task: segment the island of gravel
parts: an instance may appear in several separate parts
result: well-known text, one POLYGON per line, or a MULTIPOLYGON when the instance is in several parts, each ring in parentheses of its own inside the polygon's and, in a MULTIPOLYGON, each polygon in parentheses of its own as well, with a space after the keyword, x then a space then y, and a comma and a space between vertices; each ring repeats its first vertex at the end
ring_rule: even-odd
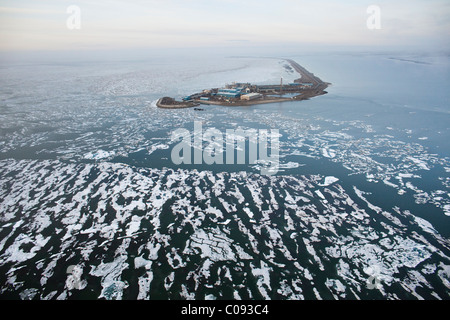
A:
POLYGON ((156 104, 158 107, 171 109, 197 107, 201 104, 206 105, 241 106, 290 101, 295 101, 304 100, 328 93, 324 90, 331 84, 323 81, 312 73, 307 70, 293 60, 285 59, 290 65, 286 65, 285 68, 292 68, 302 76, 291 83, 283 85, 282 78, 279 84, 267 85, 256 85, 249 83, 233 83, 225 86, 225 88, 218 88, 206 89, 201 92, 192 94, 183 98, 181 102, 169 97, 163 97, 159 99, 156 104))

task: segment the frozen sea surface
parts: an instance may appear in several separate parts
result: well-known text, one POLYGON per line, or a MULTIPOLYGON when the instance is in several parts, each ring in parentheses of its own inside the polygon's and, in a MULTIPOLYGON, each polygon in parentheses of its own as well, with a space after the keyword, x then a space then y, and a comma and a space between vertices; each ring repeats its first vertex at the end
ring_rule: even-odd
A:
POLYGON ((429 223, 398 207, 386 212, 369 202, 365 193, 357 188, 346 190, 336 182, 328 186, 322 184, 324 177, 319 175, 300 175, 269 177, 246 172, 218 173, 168 169, 144 169, 106 162, 95 164, 71 164, 56 160, 1 160, 1 171, 4 181, 1 194, 3 215, 1 232, 2 236, 0 262, 5 282, 1 292, 21 292, 33 288, 41 298, 95 297, 116 298, 191 298, 202 299, 209 295, 219 298, 232 298, 237 295, 242 298, 314 298, 313 288, 318 289, 322 298, 367 298, 372 297, 405 298, 412 294, 425 298, 436 296, 446 299, 448 276, 445 261, 449 247, 448 241, 437 233, 429 223), (76 265, 85 284, 81 289, 61 280, 71 275, 65 271, 72 265, 76 265), (379 290, 368 290, 366 283, 369 277, 365 270, 375 266, 379 269, 378 278, 382 284, 379 290))

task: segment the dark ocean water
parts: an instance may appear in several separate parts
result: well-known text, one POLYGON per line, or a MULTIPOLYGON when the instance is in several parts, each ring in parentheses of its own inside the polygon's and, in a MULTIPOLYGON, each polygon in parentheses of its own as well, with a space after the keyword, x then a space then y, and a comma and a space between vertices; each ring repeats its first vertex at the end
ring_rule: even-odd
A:
POLYGON ((304 55, 290 57, 331 84, 327 94, 310 100, 234 108, 206 106, 204 111, 157 109, 154 102, 161 96, 181 96, 234 81, 260 83, 277 83, 281 75, 286 82, 299 76, 286 71, 283 59, 241 58, 174 60, 162 59, 136 62, 2 65, 0 74, 0 298, 43 299, 223 299, 449 299, 450 285, 450 187, 449 138, 450 108, 448 88, 450 81, 450 61, 448 57, 389 54, 375 55, 361 53, 304 55), (257 165, 206 164, 174 165, 170 153, 177 142, 171 140, 171 133, 179 127, 193 131, 195 121, 200 121, 204 129, 215 128, 224 133, 229 129, 277 129, 280 134, 280 169, 276 175, 264 176, 257 165))

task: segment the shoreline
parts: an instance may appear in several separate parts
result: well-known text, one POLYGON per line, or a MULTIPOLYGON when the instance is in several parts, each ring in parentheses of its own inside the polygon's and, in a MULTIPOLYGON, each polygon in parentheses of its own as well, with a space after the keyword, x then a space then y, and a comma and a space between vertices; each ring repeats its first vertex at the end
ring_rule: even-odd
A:
POLYGON ((270 99, 272 98, 261 100, 256 100, 244 101, 244 100, 233 102, 228 103, 221 101, 199 101, 200 104, 209 105, 213 105, 234 106, 244 106, 262 104, 281 102, 290 101, 294 101, 297 99, 289 98, 283 98, 279 97, 281 98, 276 98, 270 99))
POLYGON ((311 94, 300 94, 296 96, 288 98, 278 97, 273 97, 267 98, 260 100, 252 100, 248 101, 242 100, 234 102, 225 103, 222 101, 208 101, 196 100, 199 104, 204 105, 214 105, 231 106, 229 107, 238 106, 246 106, 272 103, 292 101, 298 101, 307 100, 314 97, 326 94, 326 91, 322 91, 321 93, 311 94))

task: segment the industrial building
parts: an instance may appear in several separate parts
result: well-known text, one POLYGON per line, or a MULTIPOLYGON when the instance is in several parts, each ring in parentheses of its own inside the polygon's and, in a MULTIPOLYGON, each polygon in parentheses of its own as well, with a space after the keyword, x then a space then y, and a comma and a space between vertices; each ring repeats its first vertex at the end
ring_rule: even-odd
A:
POLYGON ((197 93, 190 95, 183 98, 181 99, 184 101, 190 101, 196 99, 198 99, 203 96, 203 93, 197 93))
POLYGON ((242 89, 241 88, 237 88, 235 89, 219 89, 217 93, 214 95, 228 98, 238 98, 240 97, 242 93, 242 89))
POLYGON ((246 100, 251 101, 249 100, 254 100, 262 98, 262 94, 258 93, 250 93, 246 94, 240 96, 241 100, 246 100))

